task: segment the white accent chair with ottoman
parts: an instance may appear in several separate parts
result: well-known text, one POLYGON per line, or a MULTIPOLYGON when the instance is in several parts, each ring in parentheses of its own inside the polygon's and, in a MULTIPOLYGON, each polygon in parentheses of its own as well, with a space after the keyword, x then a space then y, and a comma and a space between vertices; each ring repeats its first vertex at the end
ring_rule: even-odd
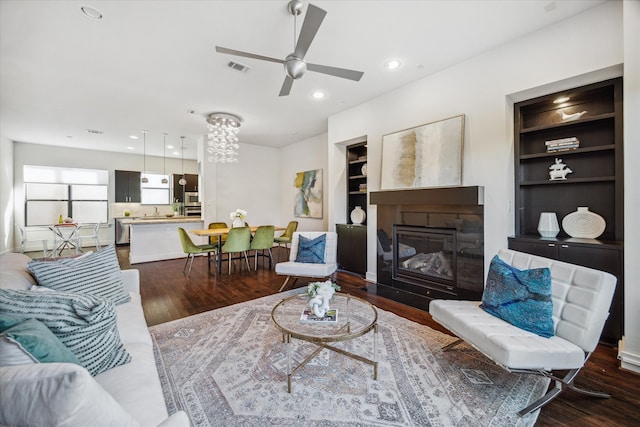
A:
POLYGON ((337 233, 333 232, 326 232, 311 231, 307 232, 294 232, 292 238, 289 261, 277 263, 275 270, 277 274, 287 276, 283 284, 279 290, 281 292, 286 286, 291 278, 293 278, 292 286, 299 277, 323 278, 332 277, 337 269, 337 233))
POLYGON ((482 301, 434 300, 430 302, 429 311, 434 320, 441 324, 461 339, 444 348, 448 350, 464 340, 497 364, 510 372, 545 376, 553 380, 552 385, 544 396, 519 412, 523 416, 543 406, 557 396, 565 387, 590 396, 607 398, 607 394, 579 389, 572 383, 597 345, 608 316, 617 281, 616 277, 608 273, 559 261, 505 249, 492 260, 482 301), (568 371, 561 374, 556 371, 568 371))
POLYGON ((136 426, 188 427, 190 422, 185 412, 179 411, 169 417, 154 357, 152 341, 142 310, 138 270, 120 270, 114 248, 110 245, 99 252, 72 259, 34 262, 26 255, 11 253, 0 255, 0 425, 23 426, 136 426))

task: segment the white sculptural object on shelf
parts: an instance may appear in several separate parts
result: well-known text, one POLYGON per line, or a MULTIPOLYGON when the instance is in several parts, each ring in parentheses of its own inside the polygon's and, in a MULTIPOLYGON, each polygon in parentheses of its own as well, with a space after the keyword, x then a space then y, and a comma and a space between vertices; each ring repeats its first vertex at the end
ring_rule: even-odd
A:
POLYGON ((588 112, 586 110, 581 112, 571 114, 567 114, 561 109, 559 110, 558 111, 558 115, 559 113, 561 117, 563 122, 576 120, 580 118, 585 114, 588 112))
POLYGON ((562 163, 562 160, 556 157, 554 165, 553 163, 549 168, 550 170, 549 174, 550 176, 550 180, 567 180, 566 175, 573 172, 572 170, 568 168, 566 164, 562 163))

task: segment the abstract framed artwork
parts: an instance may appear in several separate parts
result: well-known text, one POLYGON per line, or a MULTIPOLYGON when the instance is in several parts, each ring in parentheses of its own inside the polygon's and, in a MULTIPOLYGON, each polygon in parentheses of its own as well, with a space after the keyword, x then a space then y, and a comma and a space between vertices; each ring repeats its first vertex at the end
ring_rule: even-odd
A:
POLYGON ((323 218, 323 188, 322 169, 317 169, 308 171, 296 173, 294 184, 295 189, 294 204, 294 216, 300 218, 323 218))
POLYGON ((382 164, 381 177, 381 189, 423 188, 428 187, 440 187, 462 185, 462 168, 464 121, 464 114, 389 134, 383 136, 382 164))

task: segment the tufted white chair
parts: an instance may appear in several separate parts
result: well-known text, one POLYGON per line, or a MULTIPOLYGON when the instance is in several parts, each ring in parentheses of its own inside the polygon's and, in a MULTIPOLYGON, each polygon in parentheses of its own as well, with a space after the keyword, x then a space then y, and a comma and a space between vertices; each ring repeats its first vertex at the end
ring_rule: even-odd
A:
POLYGON ((541 398, 520 411, 521 416, 540 408, 558 395, 566 387, 578 392, 596 397, 610 397, 606 394, 579 389, 572 382, 596 347, 608 316, 617 281, 616 277, 606 272, 510 250, 500 250, 498 255, 504 261, 519 270, 548 267, 551 271, 553 314, 555 336, 545 338, 519 328, 491 315, 479 307, 481 301, 434 300, 430 302, 429 311, 433 318, 461 339, 445 347, 446 351, 464 340, 502 367, 511 372, 541 375, 556 381, 554 386, 541 398), (563 377, 556 376, 553 371, 568 370, 563 377))
POLYGON ((300 277, 324 278, 332 276, 337 269, 337 233, 333 232, 316 232, 294 232, 292 237, 289 261, 276 263, 276 273, 287 276, 279 291, 283 290, 291 278, 294 279, 293 283, 300 277), (324 263, 320 264, 306 263, 296 262, 299 244, 299 238, 301 235, 309 239, 314 239, 326 233, 325 251, 324 256, 324 263))

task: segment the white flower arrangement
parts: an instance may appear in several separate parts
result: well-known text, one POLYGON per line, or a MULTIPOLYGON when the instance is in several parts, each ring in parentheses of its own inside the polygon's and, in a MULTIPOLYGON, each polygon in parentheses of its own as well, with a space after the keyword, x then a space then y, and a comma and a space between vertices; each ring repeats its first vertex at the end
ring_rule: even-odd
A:
POLYGON ((332 283, 331 280, 328 280, 324 282, 313 282, 309 283, 307 289, 307 293, 310 298, 313 298, 317 296, 321 296, 327 300, 331 299, 336 291, 340 291, 340 286, 335 283, 332 283))
POLYGON ((244 220, 247 214, 247 211, 240 209, 236 209, 236 210, 230 213, 230 219, 234 220, 235 219, 239 219, 244 220))

